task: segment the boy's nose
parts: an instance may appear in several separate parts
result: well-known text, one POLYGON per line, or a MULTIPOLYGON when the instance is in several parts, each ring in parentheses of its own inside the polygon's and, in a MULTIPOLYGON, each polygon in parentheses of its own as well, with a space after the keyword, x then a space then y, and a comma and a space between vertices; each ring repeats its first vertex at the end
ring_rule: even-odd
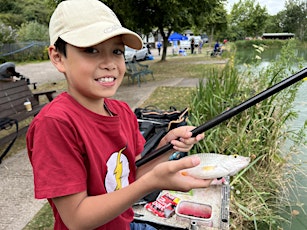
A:
POLYGON ((111 57, 105 56, 101 59, 103 60, 99 63, 99 68, 104 69, 106 69, 111 70, 116 68, 116 65, 114 59, 111 57))

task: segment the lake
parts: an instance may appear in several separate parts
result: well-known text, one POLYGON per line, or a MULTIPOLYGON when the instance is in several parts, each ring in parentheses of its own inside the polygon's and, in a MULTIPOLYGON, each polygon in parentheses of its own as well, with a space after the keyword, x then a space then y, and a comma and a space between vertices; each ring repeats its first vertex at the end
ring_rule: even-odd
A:
MULTIPOLYGON (((302 127, 307 119, 307 81, 300 86, 294 104, 294 110, 298 112, 298 117, 289 124, 291 129, 298 130, 302 127)), ((307 229, 307 215, 299 206, 293 206, 294 209, 299 211, 299 215, 293 217, 292 221, 291 226, 287 225, 283 226, 284 230, 300 230, 307 229)), ((299 175, 296 178, 296 182, 302 185, 297 194, 303 208, 307 213, 307 193, 306 188, 302 188, 307 186, 307 177, 299 175)), ((250 63, 250 60, 255 57, 255 53, 254 49, 247 49, 243 50, 238 50, 236 56, 237 65, 239 69, 241 68, 243 63, 250 63)), ((269 49, 261 54, 262 62, 260 66, 264 67, 270 64, 270 61, 275 60, 280 54, 280 49, 269 49)), ((302 154, 300 154, 293 160, 299 165, 299 169, 307 173, 307 147, 301 148, 302 154)), ((304 67, 307 67, 307 49, 298 49, 296 52, 298 56, 304 58, 304 67)), ((285 145, 285 149, 288 149, 292 142, 287 141, 285 145)), ((294 194, 290 194, 294 201, 295 199, 294 194)), ((307 134, 307 130, 305 130, 306 135, 307 134)))
MULTIPOLYGON (((293 130, 299 130, 304 124, 307 119, 307 80, 300 88, 294 102, 294 110, 298 113, 298 117, 290 123, 293 130)), ((294 230, 307 229, 307 214, 302 211, 297 205, 293 208, 301 213, 299 215, 294 217, 292 222, 292 226, 285 226, 284 229, 287 230, 294 230)), ((298 192, 299 201, 304 204, 303 207, 307 212, 307 191, 306 187, 307 183, 307 177, 299 175, 295 177, 297 182, 302 185, 298 192)), ((299 149, 303 152, 294 158, 294 161, 299 164, 299 169, 306 173, 307 173, 307 148, 306 146, 299 149)), ((292 144, 291 141, 287 141, 285 148, 288 148, 292 144)), ((292 194, 293 201, 296 197, 292 194)), ((307 134, 306 128, 305 133, 307 134)))

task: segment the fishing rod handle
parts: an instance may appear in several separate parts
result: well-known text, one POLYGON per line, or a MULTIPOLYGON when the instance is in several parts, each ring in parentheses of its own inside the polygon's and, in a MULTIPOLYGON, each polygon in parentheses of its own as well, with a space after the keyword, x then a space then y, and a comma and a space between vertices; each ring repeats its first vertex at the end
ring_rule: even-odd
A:
POLYGON ((138 167, 145 164, 146 163, 152 160, 168 151, 172 149, 173 147, 174 146, 170 143, 169 143, 165 145, 160 148, 157 149, 144 156, 140 159, 137 161, 136 162, 136 166, 138 167))

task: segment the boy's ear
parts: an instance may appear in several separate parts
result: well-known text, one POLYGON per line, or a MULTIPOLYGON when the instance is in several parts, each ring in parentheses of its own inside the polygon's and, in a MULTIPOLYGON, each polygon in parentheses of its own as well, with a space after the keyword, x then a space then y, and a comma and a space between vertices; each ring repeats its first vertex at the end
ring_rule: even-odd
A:
POLYGON ((59 53, 53 45, 49 47, 48 50, 49 57, 54 66, 59 70, 57 71, 64 73, 65 71, 64 65, 63 62, 63 58, 64 58, 63 54, 59 53))

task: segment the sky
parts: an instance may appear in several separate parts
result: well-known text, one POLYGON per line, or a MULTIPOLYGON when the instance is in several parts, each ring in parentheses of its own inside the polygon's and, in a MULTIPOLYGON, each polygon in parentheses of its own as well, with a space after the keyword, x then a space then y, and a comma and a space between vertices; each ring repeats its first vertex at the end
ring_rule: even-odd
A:
MULTIPOLYGON (((267 10, 270 15, 275 15, 280 11, 285 9, 285 1, 287 0, 255 0, 255 6, 258 2, 259 3, 261 7, 266 6, 267 10)), ((239 0, 227 0, 227 6, 226 8, 229 13, 231 9, 232 8, 233 4, 239 2, 239 0)), ((241 0, 243 1, 245 0, 241 0)))

